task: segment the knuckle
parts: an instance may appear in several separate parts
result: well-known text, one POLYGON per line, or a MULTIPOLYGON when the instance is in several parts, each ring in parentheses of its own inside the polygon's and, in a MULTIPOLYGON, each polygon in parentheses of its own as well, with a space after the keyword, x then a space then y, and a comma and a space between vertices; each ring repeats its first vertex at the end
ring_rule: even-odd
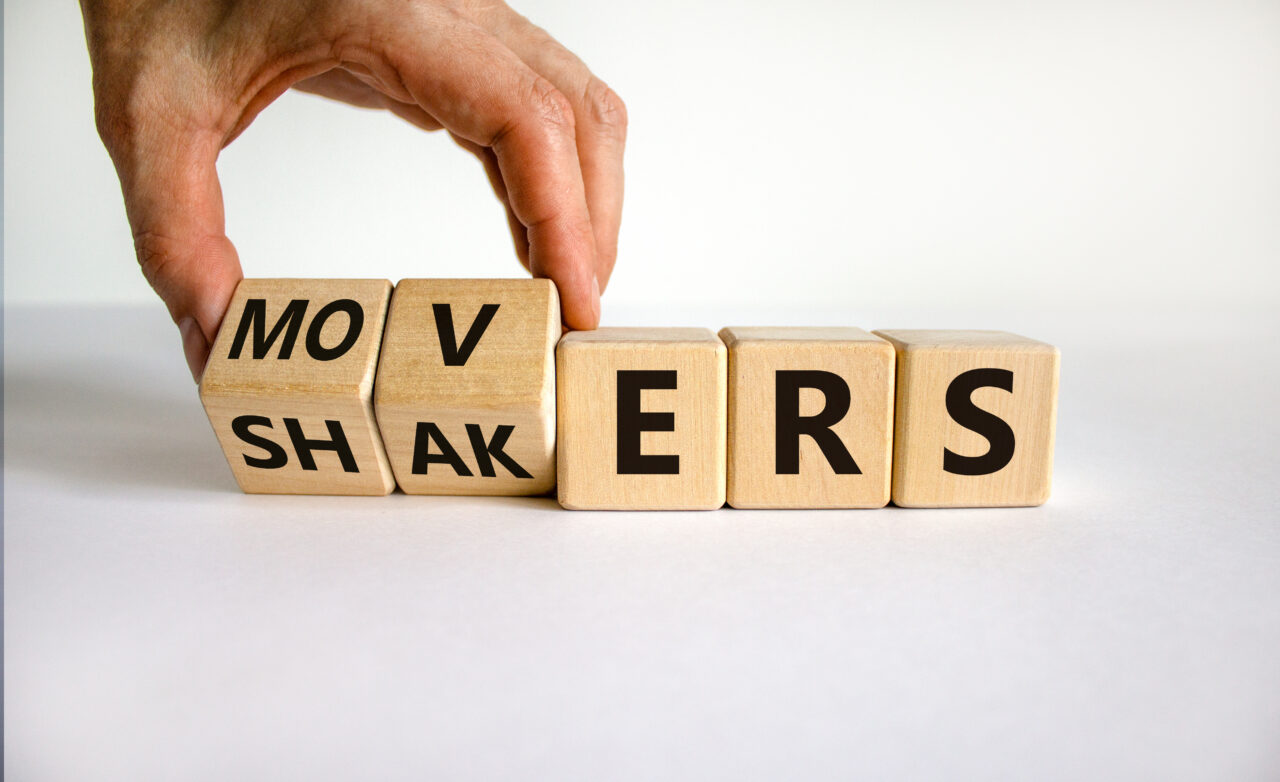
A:
POLYGON ((189 243, 150 229, 143 229, 134 234, 134 247, 138 263, 144 277, 152 288, 166 304, 175 322, 182 316, 190 313, 193 304, 192 297, 197 294, 184 279, 190 276, 195 258, 189 243))
POLYGON ((189 235, 180 226, 169 226, 159 231, 149 226, 134 233, 134 247, 138 262, 145 279, 164 302, 174 320, 203 311, 208 315, 207 304, 222 297, 223 311, 235 285, 242 277, 234 248, 226 237, 195 232, 189 235))
POLYGON ((575 117, 572 105, 567 97, 549 81, 541 76, 532 82, 530 102, 539 123, 559 133, 573 137, 575 130, 575 117))
POLYGON ((584 103, 593 121, 603 128, 618 135, 625 135, 628 119, 626 106, 621 97, 599 78, 592 76, 588 81, 584 94, 584 103))
POLYGON ((177 243, 163 235, 151 230, 141 230, 134 235, 134 247, 138 263, 145 277, 152 286, 163 295, 162 289, 167 270, 177 256, 177 243))
POLYGON ((144 277, 152 288, 165 303, 176 323, 182 313, 183 309, 176 300, 174 287, 170 280, 175 259, 175 242, 160 234, 146 229, 135 233, 134 244, 137 260, 144 277))

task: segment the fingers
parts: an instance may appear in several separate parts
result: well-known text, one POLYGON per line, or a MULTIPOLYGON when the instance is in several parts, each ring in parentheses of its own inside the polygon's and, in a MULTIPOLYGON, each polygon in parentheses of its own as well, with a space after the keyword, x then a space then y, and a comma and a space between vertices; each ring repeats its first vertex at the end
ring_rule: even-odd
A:
POLYGON ((134 138, 120 144, 107 143, 119 173, 139 264, 148 281, 166 304, 181 333, 185 355, 193 378, 199 382, 219 325, 242 274, 237 253, 225 234, 223 202, 215 168, 218 140, 163 135, 134 138))
POLYGON ((576 329, 592 329, 599 323, 599 288, 596 278, 596 247, 576 143, 574 110, 566 97, 501 43, 479 27, 456 16, 426 12, 413 23, 401 23, 382 32, 387 40, 385 56, 413 100, 451 132, 470 142, 492 149, 514 216, 527 231, 530 272, 553 279, 559 291, 566 323, 576 329))
POLYGON ((602 291, 606 286, 616 261, 624 191, 623 158, 628 120, 625 106, 620 97, 592 73, 581 60, 543 30, 509 9, 495 17, 493 29, 495 35, 534 70, 548 79, 571 103, 576 121, 576 145, 581 165, 584 188, 596 244, 596 274, 602 291))

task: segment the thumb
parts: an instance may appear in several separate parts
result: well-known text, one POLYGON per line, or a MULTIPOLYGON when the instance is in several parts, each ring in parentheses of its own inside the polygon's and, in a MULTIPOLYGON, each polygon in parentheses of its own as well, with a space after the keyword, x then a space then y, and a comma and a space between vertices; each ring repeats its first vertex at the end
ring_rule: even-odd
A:
POLYGON ((236 250, 225 234, 225 212, 215 164, 220 145, 215 138, 172 137, 144 139, 118 154, 113 153, 132 230, 137 258, 144 276, 165 303, 181 334, 187 362, 194 379, 200 381, 212 344, 236 286, 243 276, 236 250))

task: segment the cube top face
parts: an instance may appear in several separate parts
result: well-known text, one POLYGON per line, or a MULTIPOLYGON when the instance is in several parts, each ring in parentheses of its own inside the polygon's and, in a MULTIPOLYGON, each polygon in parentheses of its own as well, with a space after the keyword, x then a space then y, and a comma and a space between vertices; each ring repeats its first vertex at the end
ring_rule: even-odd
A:
POLYGON ((891 355, 894 350, 886 341, 864 329, 853 327, 725 327, 718 333, 728 347, 745 347, 759 344, 765 347, 775 347, 790 343, 809 343, 843 345, 867 344, 875 350, 887 351, 891 355))
POLYGON ((393 293, 375 389, 375 407, 382 436, 399 485, 408 494, 533 495, 549 493, 555 486, 556 407, 554 350, 561 333, 559 299, 554 285, 546 279, 402 280, 393 293))
POLYGON ((391 285, 388 280, 286 279, 244 279, 239 283, 211 351, 200 386, 201 396, 313 396, 369 397, 373 387, 391 285))
POLYGON ((859 328, 730 328, 720 332, 729 348, 728 503, 735 508, 881 508, 889 502, 892 454, 895 354, 891 344, 859 328))
POLYGON ((566 334, 557 349, 558 441, 558 493, 560 504, 569 509, 628 510, 695 510, 720 508, 725 502, 727 350, 721 341, 707 329, 612 329, 566 334))
POLYGON ((572 350, 579 346, 585 346, 621 350, 630 350, 640 346, 651 346, 657 349, 670 349, 683 347, 724 352, 724 343, 709 329, 695 328, 605 327, 590 331, 575 331, 565 334, 560 340, 558 351, 572 350))
POLYGON ((892 343, 899 352, 912 352, 932 350, 945 351, 979 351, 985 348, 1003 352, 1018 351, 1056 353, 1058 349, 1046 343, 1007 332, 994 330, 930 330, 908 329, 882 329, 873 332, 892 343))
POLYGON ((897 353, 897 389, 892 496, 896 504, 908 507, 1038 506, 1048 499, 1051 484, 1060 358, 1055 346, 1003 332, 889 330, 875 332, 894 343, 897 353))
POLYGON ((391 285, 387 280, 330 280, 246 279, 239 283, 215 342, 200 387, 201 400, 237 481, 246 493, 276 493, 384 495, 395 485, 374 417, 372 391, 391 285))
POLYGON ((491 409, 517 404, 554 404, 554 374, 543 362, 527 360, 532 356, 551 356, 561 333, 559 299, 553 282, 543 279, 413 280, 398 282, 391 304, 375 392, 378 406, 398 406, 491 409))

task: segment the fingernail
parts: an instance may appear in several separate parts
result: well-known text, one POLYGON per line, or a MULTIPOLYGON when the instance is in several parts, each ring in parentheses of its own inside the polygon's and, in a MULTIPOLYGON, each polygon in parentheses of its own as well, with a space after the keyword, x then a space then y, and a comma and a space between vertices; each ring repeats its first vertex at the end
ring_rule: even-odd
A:
POLYGON ((184 352, 193 380, 198 384, 202 375, 209 350, 209 345, 199 325, 193 317, 188 316, 180 320, 178 324, 183 343, 184 352))

